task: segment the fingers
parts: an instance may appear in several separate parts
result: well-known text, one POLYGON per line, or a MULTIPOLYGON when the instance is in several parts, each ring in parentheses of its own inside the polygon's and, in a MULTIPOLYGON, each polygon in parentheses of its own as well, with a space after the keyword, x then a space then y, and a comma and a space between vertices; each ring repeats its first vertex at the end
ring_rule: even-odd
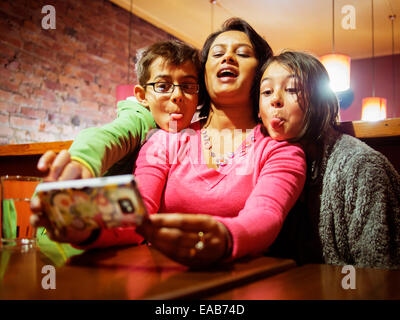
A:
POLYGON ((59 177, 58 176, 58 180, 66 180, 86 178, 91 178, 92 176, 91 172, 83 165, 80 163, 76 161, 72 161, 68 163, 67 163, 63 169, 59 177))
POLYGON ((65 167, 70 161, 70 155, 68 151, 66 150, 62 150, 55 158, 51 165, 48 177, 47 177, 49 181, 55 181, 59 179, 59 177, 62 173, 65 167))
POLYGON ((150 216, 150 222, 143 227, 143 234, 152 244, 156 248, 171 258, 183 264, 190 266, 204 266, 209 265, 219 260, 224 255, 227 244, 227 229, 219 222, 212 217, 207 215, 173 214, 159 214, 150 216))
POLYGON ((159 227, 178 228, 190 232, 190 231, 195 232, 203 231, 204 232, 215 232, 217 228, 217 221, 208 215, 196 214, 182 214, 179 213, 175 214, 158 214, 150 216, 151 222, 155 227, 159 227))
POLYGON ((30 202, 30 208, 34 213, 37 212, 41 212, 42 210, 42 208, 40 200, 37 196, 33 196, 30 202))
POLYGON ((56 156, 56 153, 53 151, 48 151, 44 153, 40 158, 37 165, 37 169, 43 172, 46 172, 50 167, 56 156))
POLYGON ((62 150, 58 155, 53 151, 48 151, 43 154, 39 160, 37 166, 38 170, 44 172, 49 170, 49 173, 45 180, 48 181, 54 181, 58 180, 59 176, 63 172, 64 168, 70 161, 70 153, 66 150, 62 150))

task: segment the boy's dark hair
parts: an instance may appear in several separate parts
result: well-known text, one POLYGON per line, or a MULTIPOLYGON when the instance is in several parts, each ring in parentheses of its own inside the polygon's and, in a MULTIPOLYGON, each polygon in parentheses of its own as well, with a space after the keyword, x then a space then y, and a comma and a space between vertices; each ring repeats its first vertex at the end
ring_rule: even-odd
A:
POLYGON ((275 62, 283 65, 290 69, 296 75, 296 87, 298 91, 298 99, 300 107, 305 111, 305 123, 302 131, 296 140, 301 140, 307 143, 311 143, 315 142, 329 132, 331 128, 337 128, 337 123, 339 111, 339 105, 337 97, 329 85, 329 76, 324 66, 317 58, 310 54, 304 52, 286 51, 278 55, 270 58, 261 68, 257 77, 258 85, 258 95, 260 90, 260 84, 261 78, 268 66, 275 62))
MULTIPOLYGON (((244 20, 239 18, 230 18, 223 23, 221 29, 209 35, 205 42, 201 51, 201 64, 203 72, 204 72, 210 49, 215 39, 221 34, 228 31, 240 31, 245 33, 248 37, 254 48, 255 56, 258 61, 257 71, 273 53, 271 48, 267 42, 244 20)), ((253 111, 254 119, 258 121, 258 105, 259 101, 258 96, 254 94, 257 90, 258 84, 254 78, 251 91, 251 97, 253 104, 253 111)), ((208 94, 205 90, 204 105, 201 110, 201 116, 208 116, 210 108, 210 99, 208 94)), ((201 80, 203 86, 205 89, 204 75, 201 80)))
POLYGON ((199 50, 196 49, 180 41, 174 40, 169 40, 167 41, 157 42, 149 46, 142 51, 139 52, 137 56, 137 62, 135 66, 138 81, 141 86, 144 86, 150 78, 150 65, 159 57, 164 58, 166 62, 174 65, 179 66, 188 61, 192 62, 197 72, 200 85, 199 102, 200 104, 202 93, 204 90, 201 84, 202 82, 203 74, 200 61, 199 50))

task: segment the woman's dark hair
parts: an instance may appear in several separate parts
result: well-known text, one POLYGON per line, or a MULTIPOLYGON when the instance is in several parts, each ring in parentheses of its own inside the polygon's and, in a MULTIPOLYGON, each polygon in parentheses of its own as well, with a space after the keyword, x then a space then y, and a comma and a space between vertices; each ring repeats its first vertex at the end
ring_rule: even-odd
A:
MULTIPOLYGON (((273 53, 271 48, 267 42, 245 21, 239 18, 230 18, 223 23, 221 29, 209 35, 204 44, 200 56, 203 72, 205 72, 205 67, 210 49, 215 39, 221 34, 228 31, 240 31, 245 33, 248 37, 252 45, 255 52, 255 56, 258 61, 257 71, 262 66, 273 53)), ((258 120, 258 104, 259 102, 258 95, 256 95, 258 84, 254 78, 251 90, 251 97, 253 105, 253 112, 255 120, 258 120)), ((210 108, 210 98, 207 92, 204 98, 204 104, 201 110, 200 116, 208 116, 210 108)), ((204 74, 201 81, 205 81, 204 74)), ((205 83, 203 83, 203 87, 205 87, 205 83)))
POLYGON ((272 57, 260 68, 257 78, 258 84, 258 96, 260 92, 260 84, 262 76, 268 66, 275 62, 283 65, 295 73, 298 99, 300 107, 305 111, 304 127, 300 134, 296 139, 308 143, 316 142, 328 132, 332 127, 336 129, 339 111, 339 105, 337 97, 329 85, 329 76, 325 68, 319 60, 310 54, 302 52, 287 51, 272 57))

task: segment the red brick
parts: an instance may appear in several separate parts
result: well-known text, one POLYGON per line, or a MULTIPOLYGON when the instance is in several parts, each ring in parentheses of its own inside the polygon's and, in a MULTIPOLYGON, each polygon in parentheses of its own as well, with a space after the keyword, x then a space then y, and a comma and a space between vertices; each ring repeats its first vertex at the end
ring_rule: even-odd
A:
POLYGON ((51 90, 60 90, 62 89, 62 85, 61 87, 60 83, 49 80, 44 80, 44 83, 46 87, 47 88, 51 90))
POLYGON ((54 101, 42 100, 40 106, 40 108, 46 110, 50 112, 58 111, 59 107, 57 103, 54 101))
POLYGON ((19 86, 18 90, 18 94, 19 94, 25 97, 29 97, 33 95, 36 89, 30 84, 32 83, 23 83, 19 86))
POLYGON ((0 101, 0 109, 2 112, 17 113, 19 109, 19 106, 13 103, 9 102, 4 102, 0 101))
POLYGON ((40 46, 35 43, 29 42, 29 41, 24 43, 23 49, 28 52, 34 55, 43 59, 43 58, 50 59, 54 59, 55 55, 54 51, 44 47, 40 46))
POLYGON ((56 94, 50 90, 44 89, 38 89, 34 90, 34 93, 37 98, 46 100, 54 102, 56 101, 56 94))
POLYGON ((13 75, 13 79, 12 81, 18 85, 20 85, 22 82, 26 77, 24 73, 19 72, 15 72, 13 75))
POLYGON ((10 101, 12 99, 13 95, 12 93, 7 91, 1 90, 0 91, 0 101, 10 101))
POLYGON ((11 34, 8 34, 0 32, 0 40, 4 41, 5 43, 17 48, 22 48, 23 42, 19 36, 11 34))
POLYGON ((39 120, 37 119, 31 119, 23 117, 11 115, 10 118, 10 123, 11 127, 16 128, 24 129, 33 128, 37 128, 38 126, 39 120))
POLYGON ((10 79, 5 79, 0 76, 0 89, 2 89, 6 91, 10 91, 17 92, 19 88, 19 85, 14 83, 15 82, 8 80, 10 79))
POLYGON ((25 107, 21 107, 21 114, 31 118, 41 119, 45 119, 46 115, 47 115, 46 111, 38 109, 31 108, 25 107))
POLYGON ((0 46, 0 55, 6 57, 13 57, 15 53, 15 49, 8 45, 4 43, 1 43, 0 46))
POLYGON ((9 119, 9 115, 1 114, 0 115, 0 125, 8 125, 9 119))
POLYGON ((40 27, 39 27, 34 23, 32 22, 34 21, 29 20, 25 20, 23 23, 23 28, 26 29, 30 30, 31 31, 36 32, 40 31, 40 27))
POLYGON ((115 97, 108 95, 97 95, 96 97, 96 101, 107 106, 113 106, 115 103, 115 97))
POLYGON ((40 77, 35 77, 32 75, 28 75, 23 81, 20 87, 20 89, 22 85, 29 85, 34 91, 34 88, 40 88, 40 87, 42 83, 42 78, 40 77))
POLYGON ((14 95, 13 97, 13 101, 14 103, 19 105, 22 106, 22 105, 27 106, 35 106, 37 104, 36 100, 35 100, 31 98, 27 98, 21 95, 14 95))
POLYGON ((49 133, 36 131, 31 131, 29 133, 33 142, 47 142, 60 141, 64 140, 62 135, 60 134, 49 133))
POLYGON ((87 101, 82 101, 80 104, 82 108, 87 109, 92 109, 90 110, 98 111, 99 109, 99 107, 98 103, 95 102, 94 103, 92 99, 91 101, 85 100, 87 101))
POLYGON ((0 136, 12 136, 14 132, 12 128, 11 129, 8 125, 6 126, 0 125, 0 136))
POLYGON ((69 77, 68 76, 60 75, 59 78, 60 84, 69 86, 74 87, 79 87, 81 84, 80 80, 69 77))
POLYGON ((94 77, 93 74, 90 73, 85 71, 80 71, 82 72, 78 72, 77 76, 80 78, 89 82, 93 82, 94 81, 94 77))
POLYGON ((55 119, 54 117, 52 121, 56 123, 52 123, 48 121, 44 122, 41 122, 39 125, 39 130, 43 132, 53 133, 55 134, 59 134, 62 132, 62 128, 63 122, 64 121, 68 121, 69 119, 67 116, 66 118, 63 114, 63 121, 55 121, 54 121, 55 119))

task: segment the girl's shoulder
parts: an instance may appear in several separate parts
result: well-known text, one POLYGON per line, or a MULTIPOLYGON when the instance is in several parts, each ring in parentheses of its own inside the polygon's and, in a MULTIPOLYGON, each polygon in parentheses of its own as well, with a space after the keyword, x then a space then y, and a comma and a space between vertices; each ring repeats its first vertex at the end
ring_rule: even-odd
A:
POLYGON ((395 171, 391 163, 386 156, 371 147, 364 142, 352 136, 345 134, 341 134, 336 140, 328 157, 328 167, 333 168, 340 169, 340 171, 345 172, 358 171, 356 172, 379 171, 395 171))

